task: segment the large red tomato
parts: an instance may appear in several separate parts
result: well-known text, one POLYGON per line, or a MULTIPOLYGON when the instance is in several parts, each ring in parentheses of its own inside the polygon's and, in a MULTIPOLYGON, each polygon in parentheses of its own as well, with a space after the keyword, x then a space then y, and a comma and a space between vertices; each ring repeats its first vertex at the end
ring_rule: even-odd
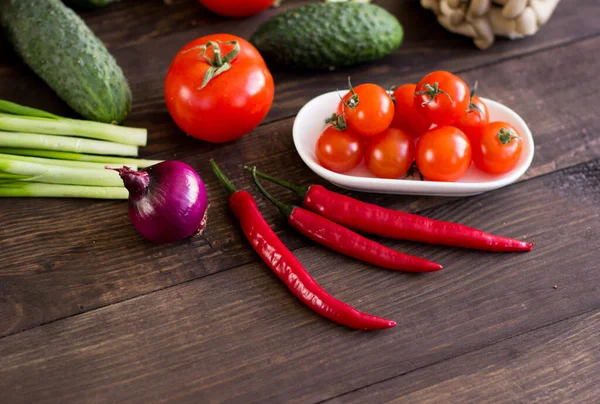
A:
POLYGON ((194 40, 180 50, 172 62, 165 80, 165 98, 169 112, 179 127, 189 135, 202 140, 218 143, 234 140, 251 131, 264 119, 272 105, 274 94, 274 84, 272 76, 259 52, 247 41, 239 37, 227 34, 214 34, 194 40), (220 57, 215 57, 215 47, 219 49, 220 57))
POLYGON ((276 0, 199 0, 200 3, 207 8, 215 13, 229 17, 247 17, 262 12, 274 4, 276 0))

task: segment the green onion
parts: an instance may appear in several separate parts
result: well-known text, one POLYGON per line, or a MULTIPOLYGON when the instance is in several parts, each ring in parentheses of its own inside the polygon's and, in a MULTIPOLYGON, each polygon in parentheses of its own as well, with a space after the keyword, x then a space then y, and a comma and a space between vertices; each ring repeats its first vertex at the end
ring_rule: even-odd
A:
POLYGON ((20 182, 0 183, 0 197, 46 197, 69 198, 117 199, 127 200, 129 193, 125 187, 105 187, 50 184, 20 182))
POLYGON ((157 164, 162 161, 132 158, 138 155, 138 146, 145 146, 147 141, 147 130, 73 119, 61 117, 41 110, 24 106, 0 99, 0 197, 46 197, 69 198, 128 199, 129 194, 117 172, 105 168, 127 168, 132 170, 157 164))
POLYGON ((119 187, 124 185, 117 172, 109 170, 87 169, 81 169, 32 163, 14 160, 0 159, 0 173, 11 174, 31 177, 22 181, 28 181, 58 184, 119 187))
POLYGON ((61 117, 47 112, 39 109, 23 106, 15 103, 3 100, 0 100, 0 113, 5 113, 15 115, 46 118, 55 119, 61 119, 61 117))
POLYGON ((103 154, 129 156, 137 156, 138 152, 137 146, 127 145, 103 141, 68 137, 26 133, 0 132, 0 147, 37 149, 65 151, 80 153, 103 154))
POLYGON ((23 149, 15 148, 0 148, 0 153, 16 155, 29 156, 43 157, 51 159, 57 159, 77 161, 97 162, 99 163, 111 165, 136 165, 141 168, 148 167, 162 162, 162 160, 149 160, 118 157, 101 156, 48 150, 23 149))
POLYGON ((54 119, 35 117, 29 117, 10 115, 0 113, 0 130, 19 132, 34 133, 67 136, 76 136, 96 139, 131 145, 141 146, 145 146, 147 141, 147 130, 143 129, 124 127, 108 124, 88 121, 67 119, 67 118, 54 119))
MULTIPOLYGON (((78 168, 101 169, 105 169, 107 165, 112 168, 121 168, 123 164, 98 163, 79 161, 41 158, 0 153, 0 159, 21 161, 39 164, 60 166, 67 167, 78 168)), ((128 167, 133 170, 137 170, 137 166, 132 164, 127 164, 128 167)))
POLYGON ((89 121, 65 118, 45 111, 21 105, 0 99, 0 130, 46 134, 77 136, 109 141, 125 144, 140 146, 145 146, 147 142, 147 130, 142 128, 133 128, 89 121))
POLYGON ((16 180, 27 179, 31 176, 12 174, 4 173, 0 172, 0 180, 12 181, 16 180))

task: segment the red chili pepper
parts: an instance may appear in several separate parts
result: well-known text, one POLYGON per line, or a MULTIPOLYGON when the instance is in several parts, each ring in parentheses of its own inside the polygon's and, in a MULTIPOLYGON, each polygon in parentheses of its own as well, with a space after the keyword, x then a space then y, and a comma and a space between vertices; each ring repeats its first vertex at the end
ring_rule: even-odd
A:
POLYGON ((273 203, 288 220, 288 223, 302 234, 316 242, 338 252, 381 267, 393 270, 402 270, 412 272, 431 272, 443 269, 440 264, 396 251, 360 235, 324 217, 300 207, 283 204, 272 197, 264 188, 257 178, 255 170, 252 170, 253 178, 255 183, 263 195, 273 203))
POLYGON ((456 223, 440 221, 413 214, 391 210, 357 200, 328 190, 324 187, 319 185, 313 185, 309 187, 300 187, 256 170, 257 175, 270 181, 283 186, 295 192, 302 201, 303 205, 309 209, 339 224, 358 231, 388 238, 417 241, 433 244, 438 244, 497 252, 506 252, 529 251, 533 248, 533 244, 488 233, 456 223))
POLYGON ((285 246, 269 226, 262 216, 251 194, 245 191, 237 191, 212 160, 211 165, 215 174, 230 193, 229 206, 239 221, 246 237, 254 249, 280 279, 286 284, 293 294, 314 311, 327 318, 340 324, 357 329, 370 330, 390 328, 397 324, 393 321, 363 313, 329 295, 310 275, 292 253, 285 246))

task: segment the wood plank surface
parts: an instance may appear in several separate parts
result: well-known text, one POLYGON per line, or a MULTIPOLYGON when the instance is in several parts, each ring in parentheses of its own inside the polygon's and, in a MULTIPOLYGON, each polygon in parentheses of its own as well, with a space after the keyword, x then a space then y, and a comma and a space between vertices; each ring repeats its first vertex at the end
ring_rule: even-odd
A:
MULTIPOLYGON (((487 51, 476 50, 470 39, 447 33, 430 13, 413 0, 382 0, 376 2, 398 16, 406 31, 401 49, 379 62, 326 72, 304 72, 270 66, 276 81, 276 101, 264 124, 240 140, 222 145, 205 144, 183 136, 167 114, 163 99, 162 81, 175 51, 191 40, 208 33, 229 32, 248 38, 258 25, 274 14, 311 1, 287 0, 277 9, 243 20, 228 20, 204 10, 196 0, 122 0, 104 9, 79 11, 88 24, 107 45, 129 77, 135 101, 129 125, 149 128, 149 144, 141 153, 148 158, 186 160, 204 177, 212 204, 207 231, 200 237, 167 247, 143 241, 130 225, 124 202, 54 199, 0 199, 0 403, 78 402, 385 402, 595 402, 599 391, 600 271, 600 98, 596 74, 600 65, 600 10, 597 0, 562 0, 549 23, 536 36, 515 42, 501 39, 487 51), (269 223, 327 291, 363 311, 397 320, 397 328, 373 333, 352 331, 317 316, 296 300, 250 249, 225 204, 226 194, 211 174, 207 160, 215 158, 237 186, 257 193, 242 165, 250 164, 300 184, 323 183, 301 161, 290 138, 294 115, 307 100, 323 92, 342 87, 350 74, 355 82, 371 81, 387 86, 413 80, 434 69, 456 70, 469 84, 479 80, 480 95, 503 102, 524 117, 534 133, 536 152, 532 166, 519 183, 482 195, 463 199, 347 193, 367 201, 444 220, 456 221, 506 236, 535 241, 534 251, 524 254, 496 254, 378 239, 392 248, 440 262, 446 267, 441 272, 419 276, 378 269, 321 248, 291 231, 271 205, 257 198, 269 223)), ((73 112, 0 41, 0 97, 71 116, 73 112)), ((269 186, 276 197, 292 200, 288 192, 269 186)))
MULTIPOLYGON (((323 89, 331 86, 343 88, 349 75, 357 81, 374 81, 386 87, 394 85, 401 80, 416 80, 426 72, 438 69, 442 60, 445 70, 462 71, 506 58, 518 56, 556 45, 567 43, 600 33, 600 24, 595 23, 600 17, 600 11, 595 0, 562 0, 552 20, 544 28, 545 34, 524 39, 516 47, 512 42, 500 40, 490 51, 483 52, 475 47, 470 39, 456 35, 451 35, 437 24, 432 13, 420 7, 417 1, 405 0, 386 0, 379 3, 397 16, 403 25, 406 35, 403 45, 398 50, 382 61, 328 72, 312 72, 284 69, 270 65, 276 84, 275 102, 265 122, 295 115, 301 105, 315 96, 323 93, 323 89)), ((125 66, 131 66, 131 79, 133 88, 142 104, 138 103, 139 113, 144 115, 155 114, 158 107, 163 107, 163 80, 173 55, 181 47, 191 40, 215 31, 213 25, 198 24, 193 30, 159 37, 151 41, 115 49, 115 56, 125 66), (150 66, 145 61, 152 61, 150 66)), ((266 15, 246 24, 239 24, 230 20, 217 22, 219 29, 248 38, 266 15)))
POLYGON ((413 403, 463 403, 467 402, 486 403, 540 402, 547 403, 595 403, 600 395, 600 311, 594 311, 504 340, 500 342, 418 370, 335 398, 326 403, 354 403, 377 402, 413 403))
MULTIPOLYGON (((394 54, 378 62, 327 72, 292 71, 271 65, 276 84, 276 96, 274 105, 265 122, 295 115, 301 105, 327 88, 345 87, 349 74, 357 81, 367 80, 390 86, 406 80, 415 81, 426 72, 440 68, 441 61, 445 70, 462 71, 581 39, 600 33, 600 11, 595 0, 562 0, 553 17, 538 35, 515 42, 499 39, 492 49, 481 51, 474 46, 469 38, 450 34, 437 23, 433 14, 412 0, 387 0, 378 2, 398 17, 405 30, 405 42, 394 54)), ((160 1, 144 2, 129 0, 107 8, 84 13, 84 17, 94 31, 106 42, 130 81, 134 96, 134 113, 128 121, 130 125, 148 125, 149 121, 156 125, 153 129, 167 132, 171 143, 179 143, 180 133, 170 119, 163 101, 163 81, 172 58, 181 47, 193 39, 216 31, 233 33, 248 39, 261 22, 280 11, 274 10, 249 19, 239 20, 224 19, 206 11, 194 0, 178 0, 168 7, 160 1)), ((57 113, 70 113, 64 104, 53 99, 52 94, 36 77, 11 58, 9 63, 0 64, 0 81, 15 83, 4 89, 0 96, 36 106, 48 108, 57 113)), ((291 8, 310 1, 283 1, 282 9, 291 8)), ((150 142, 156 144, 156 136, 150 136, 150 142)))
MULTIPOLYGON (((255 164, 264 169, 302 184, 314 183, 318 179, 300 160, 291 143, 291 119, 264 126, 236 142, 224 145, 207 145, 187 139, 170 154, 157 152, 159 157, 183 159, 197 169, 206 181, 212 205, 208 228, 203 237, 170 246, 157 246, 141 240, 129 223, 124 203, 78 200, 0 200, 0 219, 3 223, 0 240, 3 261, 0 281, 0 335, 6 335, 44 323, 116 302, 256 260, 254 253, 245 245, 225 206, 225 194, 210 171, 207 162, 211 157, 217 160, 240 188, 255 190, 249 177, 240 167, 244 164, 255 164)), ((474 70, 464 75, 469 81, 481 80, 481 94, 507 103, 527 119, 535 135, 536 153, 533 165, 527 175, 531 177, 600 157, 599 120, 600 94, 591 90, 596 80, 595 72, 587 67, 598 63, 600 39, 596 37, 576 44, 474 70), (547 77, 545 82, 532 82, 531 76, 538 74, 547 77)), ((414 212, 447 202, 446 198, 408 197, 357 194, 360 198, 383 205, 414 212)), ((285 226, 275 210, 261 199, 262 211, 292 249, 304 245, 308 242, 289 231, 281 231, 285 226)), ((436 217, 477 226, 467 210, 445 215, 435 211, 436 217)), ((404 249, 428 256, 427 246, 407 245, 404 249)), ((277 197, 289 199, 289 194, 271 187, 277 197)), ((167 146, 159 143, 149 147, 159 149, 167 146)), ((516 233, 511 236, 520 237, 524 234, 516 233)))
POLYGON ((0 339, 0 390, 7 402, 145 402, 161 399, 179 402, 314 402, 328 399, 490 345, 502 340, 600 308, 600 267, 596 256, 600 246, 600 159, 447 205, 424 213, 446 215, 468 214, 475 224, 511 235, 522 234, 537 241, 534 250, 525 254, 496 254, 432 247, 430 256, 448 264, 443 271, 419 277, 371 268, 320 248, 306 247, 296 251, 298 257, 331 293, 365 311, 397 320, 395 329, 373 333, 347 330, 314 314, 297 301, 262 263, 254 263, 39 327, 0 339))

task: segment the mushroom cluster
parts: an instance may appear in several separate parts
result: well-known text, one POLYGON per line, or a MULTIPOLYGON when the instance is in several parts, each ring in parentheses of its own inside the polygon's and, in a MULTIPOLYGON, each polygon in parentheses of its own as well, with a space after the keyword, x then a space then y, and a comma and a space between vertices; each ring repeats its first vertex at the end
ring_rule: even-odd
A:
POLYGON ((473 38, 475 45, 481 49, 485 49, 491 46, 496 35, 507 37, 511 39, 516 39, 535 34, 549 19, 560 0, 421 0, 421 4, 425 9, 430 9, 436 14, 438 21, 443 27, 452 32, 468 36, 473 38))

